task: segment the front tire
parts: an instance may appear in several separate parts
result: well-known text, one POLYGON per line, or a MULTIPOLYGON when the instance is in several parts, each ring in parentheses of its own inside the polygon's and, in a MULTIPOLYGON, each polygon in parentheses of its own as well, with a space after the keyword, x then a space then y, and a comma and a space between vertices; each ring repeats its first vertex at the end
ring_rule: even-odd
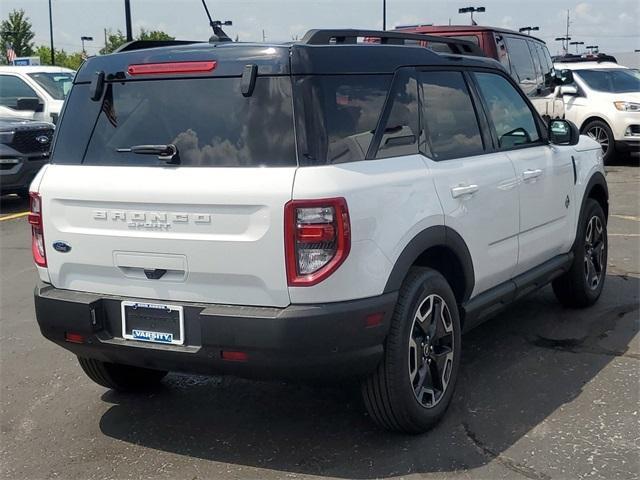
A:
POLYGON ((93 359, 78 357, 79 364, 87 376, 96 383, 107 388, 123 392, 139 392, 149 390, 157 387, 168 372, 127 365, 105 362, 93 359))
POLYGON ((596 302, 601 294, 606 276, 608 245, 606 217, 602 208, 598 202, 588 198, 582 215, 574 249, 574 259, 570 270, 552 283, 554 293, 561 304, 567 307, 578 308, 588 307, 596 302))
POLYGON ((443 416, 452 398, 459 370, 461 346, 461 331, 456 299, 448 283, 440 273, 427 268, 413 268, 403 282, 392 320, 389 334, 386 341, 384 357, 376 371, 363 381, 362 392, 365 405, 371 418, 384 429, 410 433, 422 433, 434 426, 443 416))
POLYGON ((595 120, 590 122, 584 127, 583 132, 590 137, 600 143, 603 151, 603 160, 604 164, 609 164, 616 154, 615 146, 615 142, 612 131, 606 122, 599 120, 595 120))

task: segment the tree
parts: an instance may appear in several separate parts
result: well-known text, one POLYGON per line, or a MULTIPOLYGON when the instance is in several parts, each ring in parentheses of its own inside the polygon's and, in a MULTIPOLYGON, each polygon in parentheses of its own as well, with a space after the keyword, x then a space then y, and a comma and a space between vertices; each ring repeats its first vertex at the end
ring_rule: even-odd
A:
MULTIPOLYGON (((113 31, 109 30, 107 33, 107 43, 105 47, 100 50, 100 54, 106 54, 111 53, 117 49, 125 43, 126 43, 126 38, 121 30, 113 31)), ((173 40, 176 38, 160 30, 154 30, 148 31, 143 28, 141 28, 138 34, 135 38, 135 40, 141 40, 145 41, 154 40, 173 40)))
MULTIPOLYGON (((83 61, 82 52, 68 53, 63 49, 61 50, 55 49, 55 57, 56 65, 59 66, 77 70, 83 61)), ((50 65, 51 51, 48 46, 40 45, 35 50, 35 55, 40 56, 41 64, 46 65, 50 65)))
POLYGON ((139 34, 136 38, 136 40, 150 40, 154 41, 169 40, 173 40, 176 38, 162 31, 156 30, 147 31, 142 27, 139 34))
POLYGON ((23 9, 18 10, 14 10, 9 13, 8 18, 0 23, 0 41, 2 49, 8 44, 12 46, 16 56, 29 56, 33 54, 33 49, 34 45, 32 41, 35 35, 28 17, 26 17, 23 9))

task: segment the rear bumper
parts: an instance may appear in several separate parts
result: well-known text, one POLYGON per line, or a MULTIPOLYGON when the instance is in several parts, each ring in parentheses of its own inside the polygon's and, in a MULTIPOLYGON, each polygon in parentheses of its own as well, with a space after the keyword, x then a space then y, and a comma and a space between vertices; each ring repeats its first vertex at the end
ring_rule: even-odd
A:
POLYGON ((374 370, 382 357, 384 344, 397 296, 395 292, 361 300, 323 304, 293 305, 283 308, 251 307, 168 302, 184 306, 185 345, 163 345, 122 339, 120 304, 123 300, 146 300, 93 294, 57 289, 41 282, 35 289, 36 317, 42 333, 45 337, 79 356, 110 362, 134 365, 164 370, 206 374, 229 374, 246 377, 277 378, 333 378, 364 375, 374 370), (223 360, 221 351, 241 351, 247 353, 248 359, 244 362, 223 360), (85 337, 84 343, 78 344, 65 341, 66 332, 79 333, 85 337), (375 313, 383 313, 382 323, 367 328, 366 321, 368 316, 375 313))

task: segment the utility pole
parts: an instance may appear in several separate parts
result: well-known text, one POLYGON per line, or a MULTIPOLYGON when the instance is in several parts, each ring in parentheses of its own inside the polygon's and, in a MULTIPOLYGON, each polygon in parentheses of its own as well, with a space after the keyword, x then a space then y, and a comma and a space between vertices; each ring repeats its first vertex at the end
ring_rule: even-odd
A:
POLYGON ((386 31, 386 0, 383 0, 383 12, 382 10, 383 18, 383 31, 386 31))
POLYGON ((107 28, 104 28, 104 37, 105 53, 107 50, 107 45, 108 41, 107 36, 107 28))
POLYGON ((566 54, 570 53, 569 52, 569 40, 571 39, 569 35, 570 19, 570 10, 567 10, 566 34, 565 36, 567 40, 564 49, 566 54))
POLYGON ((126 32, 126 36, 127 42, 129 42, 133 40, 132 32, 131 17, 130 0, 126 0, 124 1, 125 5, 125 10, 126 32))
POLYGON ((266 43, 266 38, 265 31, 266 30, 262 29, 262 37, 263 43, 266 43))
POLYGON ((55 54, 54 47, 53 32, 52 11, 52 5, 51 0, 48 1, 49 11, 50 35, 50 39, 51 61, 51 65, 55 65, 55 54))

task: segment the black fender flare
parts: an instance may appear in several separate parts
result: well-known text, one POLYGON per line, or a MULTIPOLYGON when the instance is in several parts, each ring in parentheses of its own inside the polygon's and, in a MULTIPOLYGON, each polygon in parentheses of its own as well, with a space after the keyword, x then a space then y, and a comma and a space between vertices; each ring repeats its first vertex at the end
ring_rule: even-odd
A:
POLYGON ((600 171, 596 171, 591 177, 587 183, 581 203, 579 212, 579 216, 581 216, 586 204, 588 198, 590 198, 590 195, 593 189, 596 185, 602 187, 605 193, 605 197, 607 204, 607 208, 603 208, 608 219, 608 209, 609 197, 608 186, 605 177, 600 171))
POLYGON ((470 297, 475 284, 474 270, 472 260, 468 247, 460 235, 450 227, 440 225, 427 228, 419 233, 408 243, 399 256, 392 269, 385 286, 384 293, 398 291, 409 270, 421 254, 430 248, 439 246, 448 248, 456 255, 463 269, 465 280, 462 302, 467 301, 470 297))

